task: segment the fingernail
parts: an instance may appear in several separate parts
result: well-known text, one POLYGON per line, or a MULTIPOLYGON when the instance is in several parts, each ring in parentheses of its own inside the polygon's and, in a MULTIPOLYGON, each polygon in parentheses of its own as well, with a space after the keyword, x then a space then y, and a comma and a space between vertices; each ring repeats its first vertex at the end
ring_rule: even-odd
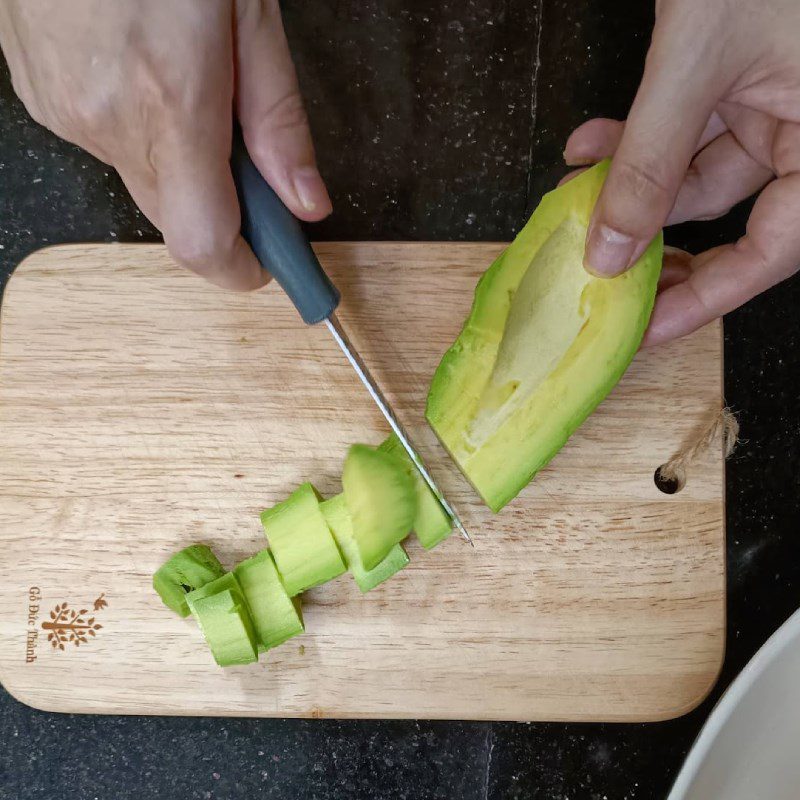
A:
POLYGON ((325 186, 319 173, 314 167, 301 167, 293 172, 293 184, 300 203, 306 211, 328 214, 333 209, 325 186))
POLYGON ((591 225, 587 241, 584 265, 588 271, 600 277, 613 277, 625 271, 630 264, 636 248, 636 241, 631 237, 603 224, 591 225))
POLYGON ((589 156, 570 155, 566 149, 562 152, 562 156, 566 165, 572 167, 589 166, 593 164, 594 162, 589 156))
POLYGON ((693 258, 692 254, 682 249, 667 245, 664 245, 663 250, 663 257, 664 263, 669 262, 690 268, 693 258))

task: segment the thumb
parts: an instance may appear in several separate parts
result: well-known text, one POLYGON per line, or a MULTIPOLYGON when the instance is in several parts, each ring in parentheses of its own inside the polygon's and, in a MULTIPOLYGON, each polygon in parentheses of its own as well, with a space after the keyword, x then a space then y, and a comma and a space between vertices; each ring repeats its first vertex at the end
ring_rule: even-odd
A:
POLYGON ((710 51, 715 45, 707 33, 708 25, 702 26, 693 19, 694 13, 683 4, 674 4, 668 8, 682 10, 682 16, 673 13, 657 21, 643 77, 605 183, 597 202, 587 236, 584 264, 589 271, 601 277, 613 277, 632 266, 667 219, 703 131, 722 92, 715 66, 720 60, 710 51))
POLYGON ((279 4, 268 0, 247 0, 237 4, 236 45, 237 86, 236 93, 237 112, 249 153, 260 172, 295 216, 306 221, 317 221, 331 213, 332 205, 324 183, 318 171, 310 132, 280 15, 279 4))

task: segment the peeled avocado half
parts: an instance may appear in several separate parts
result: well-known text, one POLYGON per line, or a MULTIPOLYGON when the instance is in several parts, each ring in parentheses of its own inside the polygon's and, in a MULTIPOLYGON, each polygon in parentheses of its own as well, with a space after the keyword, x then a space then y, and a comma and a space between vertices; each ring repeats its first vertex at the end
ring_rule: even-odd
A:
POLYGON ((638 349, 652 310, 663 253, 663 237, 659 234, 631 270, 613 279, 594 278, 583 267, 584 244, 590 216, 611 162, 602 162, 545 196, 524 228, 485 273, 476 287, 472 309, 459 337, 444 356, 434 376, 427 401, 426 416, 437 435, 489 507, 496 512, 509 502, 550 460, 619 380, 638 349))

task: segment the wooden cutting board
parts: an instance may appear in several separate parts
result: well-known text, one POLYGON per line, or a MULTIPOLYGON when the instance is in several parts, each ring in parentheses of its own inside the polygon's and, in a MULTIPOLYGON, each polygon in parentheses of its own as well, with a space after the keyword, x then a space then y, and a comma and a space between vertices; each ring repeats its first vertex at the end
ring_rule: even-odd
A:
POLYGON ((680 493, 666 496, 654 486, 654 470, 703 427, 722 402, 721 331, 717 323, 681 342, 640 353, 620 385, 541 475, 497 517, 482 507, 422 422, 426 387, 441 356, 460 330, 478 277, 502 247, 498 244, 340 243, 317 245, 320 257, 344 295, 340 318, 474 535, 474 550, 454 536, 429 554, 412 542, 409 568, 364 597, 346 575, 305 595, 306 633, 248 667, 217 669, 193 621, 179 619, 164 608, 150 587, 151 574, 170 553, 195 541, 210 544, 228 567, 265 545, 257 513, 309 479, 327 496, 339 491, 342 459, 351 442, 379 443, 388 429, 324 328, 305 328, 276 285, 249 296, 220 291, 173 265, 159 245, 87 245, 54 247, 35 253, 16 270, 4 294, 0 338, 0 680, 11 694, 36 708, 73 712, 334 717, 413 717, 536 720, 656 720, 687 712, 703 698, 716 678, 724 650, 723 459, 718 449, 703 458, 680 493), (55 647, 47 635, 72 622, 84 639, 55 647))

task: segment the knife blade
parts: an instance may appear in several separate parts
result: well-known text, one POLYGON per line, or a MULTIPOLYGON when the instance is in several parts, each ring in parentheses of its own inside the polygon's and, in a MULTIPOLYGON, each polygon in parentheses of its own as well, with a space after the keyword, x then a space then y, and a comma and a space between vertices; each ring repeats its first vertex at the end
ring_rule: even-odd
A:
POLYGON ((462 537, 472 545, 472 540, 455 510, 438 487, 426 466, 357 352, 348 339, 335 314, 341 296, 322 268, 298 221, 264 179, 249 156, 238 124, 234 124, 231 160, 231 166, 242 215, 242 234, 263 267, 269 271, 286 293, 307 324, 324 323, 409 456, 418 471, 462 537))
POLYGON ((333 312, 325 321, 327 327, 385 418, 418 471, 462 537, 472 545, 472 539, 455 511, 436 484, 426 466, 411 442, 408 435, 394 413, 356 350, 352 345, 341 327, 335 314, 333 312))

